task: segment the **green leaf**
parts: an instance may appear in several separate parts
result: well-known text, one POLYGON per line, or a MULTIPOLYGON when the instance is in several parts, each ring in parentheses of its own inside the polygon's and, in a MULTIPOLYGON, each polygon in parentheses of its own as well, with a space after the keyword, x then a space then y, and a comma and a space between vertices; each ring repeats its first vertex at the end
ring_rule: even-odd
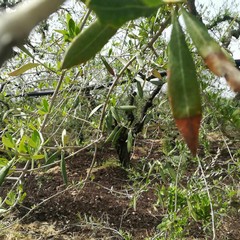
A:
POLYGON ((21 153, 27 153, 27 149, 25 143, 26 145, 26 140, 27 142, 28 138, 25 134, 21 139, 18 145, 18 151, 21 153))
POLYGON ((50 111, 49 110, 49 105, 48 101, 44 98, 42 101, 43 106, 43 110, 46 112, 50 111))
POLYGON ((34 57, 27 48, 23 45, 19 45, 18 48, 23 51, 23 52, 29 56, 34 59, 34 57))
POLYGON ((101 59, 108 72, 112 75, 115 76, 115 73, 113 69, 102 55, 101 58, 101 59))
POLYGON ((234 124, 239 130, 240 128, 240 108, 238 109, 237 109, 233 112, 231 117, 234 124))
POLYGON ((132 105, 124 105, 116 107, 120 110, 123 110, 128 111, 136 109, 136 106, 132 105))
POLYGON ((168 170, 169 174, 174 181, 176 180, 176 175, 177 175, 174 169, 171 167, 169 163, 166 164, 166 169, 168 170))
POLYGON ((78 107, 80 102, 80 98, 81 97, 77 96, 72 106, 72 109, 74 109, 78 107))
POLYGON ((48 157, 46 153, 45 158, 46 160, 45 165, 48 165, 52 163, 59 157, 60 153, 61 152, 57 151, 54 153, 48 158, 48 157))
POLYGON ((69 34, 72 38, 73 37, 75 36, 75 23, 73 19, 71 17, 68 22, 68 26, 69 34))
POLYGON ((28 123, 28 127, 33 130, 37 130, 37 129, 34 125, 33 123, 28 123))
MULTIPOLYGON (((128 66, 127 69, 134 73, 136 72, 136 69, 130 65, 127 64, 129 63, 124 59, 120 57, 117 57, 117 59, 124 65, 122 66, 129 65, 128 66)), ((136 78, 139 76, 134 77, 136 78)))
POLYGON ((169 97, 173 114, 174 117, 179 130, 182 134, 191 151, 195 156, 198 143, 198 132, 200 124, 202 110, 201 105, 200 91, 199 84, 197 80, 195 66, 192 57, 185 40, 184 34, 178 21, 176 16, 173 16, 173 25, 170 42, 169 43, 169 63, 168 70, 169 74, 168 79, 168 89, 169 97))
POLYGON ((63 35, 67 35, 68 33, 68 31, 66 30, 53 30, 55 31, 62 34, 63 35))
POLYGON ((45 155, 41 154, 39 155, 34 155, 33 154, 32 159, 37 160, 46 158, 45 157, 45 155))
POLYGON ((66 42, 71 42, 72 39, 70 39, 69 32, 65 30, 54 30, 57 32, 63 35, 65 43, 66 42))
POLYGON ((120 128, 119 126, 116 126, 112 132, 110 134, 106 140, 105 143, 107 143, 111 142, 116 134, 120 128))
POLYGON ((40 64, 36 63, 30 63, 26 64, 18 69, 14 71, 9 73, 8 75, 11 76, 18 76, 29 70, 38 66, 40 64))
POLYGON ((2 139, 2 141, 5 147, 12 148, 14 149, 15 147, 15 143, 14 143, 12 138, 10 138, 7 136, 3 136, 2 139))
POLYGON ((64 184, 67 185, 68 181, 67 173, 66 168, 66 164, 65 160, 64 151, 62 151, 61 154, 61 164, 60 162, 62 176, 63 178, 64 184))
POLYGON ((200 55, 204 58, 205 58, 212 52, 221 52, 221 48, 213 38, 209 34, 207 29, 196 17, 189 13, 183 8, 182 7, 181 13, 182 11, 183 18, 187 28, 187 31, 191 37, 195 46, 196 46, 198 50, 200 55))
POLYGON ((141 54, 137 54, 136 57, 136 59, 141 69, 142 68, 144 67, 144 62, 141 56, 139 55, 141 54))
POLYGON ((105 120, 106 122, 106 126, 108 130, 111 130, 112 129, 113 121, 113 117, 111 112, 110 110, 106 116, 105 120))
POLYGON ((14 160, 12 160, 8 162, 7 165, 0 169, 0 186, 2 185, 6 177, 9 172, 11 167, 12 167, 13 161, 14 160))
POLYGON ((104 104, 99 104, 101 105, 96 106, 91 112, 89 115, 89 118, 95 114, 103 105, 104 104))
POLYGON ((114 136, 112 140, 113 145, 115 145, 117 142, 121 134, 124 129, 124 127, 120 127, 114 136))
POLYGON ((116 27, 119 27, 126 22, 140 17, 147 17, 156 12, 161 5, 162 5, 162 1, 160 0, 105 0, 90 0, 88 3, 89 8, 93 10, 96 14, 102 23, 107 24, 109 24, 116 27))
POLYGON ((32 139, 30 138, 28 142, 28 145, 34 149, 38 148, 37 147, 37 142, 36 142, 32 139))
POLYGON ((233 62, 229 58, 226 54, 224 50, 220 46, 209 34, 207 29, 196 17, 182 9, 182 13, 187 30, 193 41, 198 50, 199 54, 201 55, 209 69, 217 76, 223 76, 226 78, 227 82, 234 91, 240 92, 240 73, 233 62))
POLYGON ((112 106, 110 109, 111 112, 114 119, 119 123, 121 122, 121 121, 120 117, 116 108, 112 106))
POLYGON ((129 130, 128 134, 127 143, 127 149, 129 153, 132 149, 133 139, 133 137, 132 130, 129 130))
POLYGON ((169 74, 168 85, 169 95, 173 112, 175 118, 182 118, 189 117, 201 114, 201 109, 200 90, 196 75, 195 65, 193 61, 192 57, 185 40, 184 34, 178 21, 175 17, 174 19, 173 26, 170 43, 169 44, 169 74))
POLYGON ((17 196, 16 197, 16 192, 11 190, 12 191, 8 192, 7 197, 5 201, 6 204, 10 206, 13 206, 15 204, 17 196))
POLYGON ((6 165, 8 164, 6 163, 10 162, 5 158, 0 158, 0 167, 4 167, 6 165))
POLYGON ((35 152, 38 152, 41 147, 41 145, 44 141, 42 135, 39 131, 35 130, 34 130, 32 134, 31 140, 30 138, 28 142, 29 146, 30 146, 35 149, 35 152))
POLYGON ((160 73, 155 69, 153 69, 152 72, 153 76, 154 76, 159 79, 162 79, 162 77, 160 73))
POLYGON ((162 84, 162 82, 158 79, 160 78, 154 78, 150 80, 150 84, 151 83, 156 86, 161 86, 162 84))
POLYGON ((42 142, 43 142, 42 136, 40 132, 36 130, 34 130, 32 134, 32 137, 31 137, 33 141, 37 143, 42 142))
POLYGON ((137 81, 137 84, 138 94, 140 98, 143 98, 143 89, 141 83, 137 81))
POLYGON ((38 110, 37 113, 41 115, 46 115, 47 113, 47 112, 40 110, 38 110))
POLYGON ((73 40, 65 54, 65 56, 62 65, 62 69, 67 69, 79 64, 84 63, 96 55, 109 40, 117 31, 118 28, 112 27, 111 26, 102 24, 99 20, 97 20, 89 26, 86 30, 82 32, 73 40))

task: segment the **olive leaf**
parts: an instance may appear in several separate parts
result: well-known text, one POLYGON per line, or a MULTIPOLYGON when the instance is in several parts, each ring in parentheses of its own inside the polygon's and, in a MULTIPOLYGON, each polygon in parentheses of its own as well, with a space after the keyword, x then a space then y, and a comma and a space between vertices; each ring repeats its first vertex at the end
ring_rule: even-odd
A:
POLYGON ((170 42, 169 43, 169 55, 168 78, 168 92, 171 106, 174 118, 177 126, 184 138, 193 155, 197 155, 196 154, 198 143, 198 133, 200 125, 202 108, 201 107, 201 102, 199 84, 197 80, 195 66, 192 57, 185 40, 184 34, 179 23, 177 18, 174 13, 172 21, 173 25, 170 42))
POLYGON ((120 27, 122 25, 126 22, 140 17, 145 17, 149 16, 158 10, 158 8, 164 3, 160 0, 106 0, 89 0, 87 6, 95 12, 99 19, 102 23, 109 24, 116 27, 120 27))
POLYGON ((225 77, 228 83, 233 90, 240 93, 240 72, 236 68, 233 62, 229 58, 218 43, 210 36, 207 29, 196 17, 189 13, 182 7, 182 14, 189 34, 200 55, 201 55, 205 63, 212 72, 216 75, 225 77))
POLYGON ((66 52, 65 55, 62 65, 62 69, 67 69, 79 64, 84 63, 96 55, 109 40, 117 31, 118 28, 112 27, 108 25, 103 24, 98 20, 97 20, 91 24, 87 29, 79 34, 72 42, 66 52))

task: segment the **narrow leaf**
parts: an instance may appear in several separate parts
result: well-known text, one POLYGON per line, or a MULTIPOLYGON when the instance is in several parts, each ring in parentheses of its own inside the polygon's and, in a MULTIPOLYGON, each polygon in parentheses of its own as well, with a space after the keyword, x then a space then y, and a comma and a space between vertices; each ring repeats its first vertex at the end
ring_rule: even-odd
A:
POLYGON ((121 121, 120 117, 116 108, 112 106, 110 109, 113 117, 118 123, 121 121))
POLYGON ((152 85, 161 86, 162 84, 162 82, 158 79, 160 78, 154 78, 150 80, 150 83, 154 84, 152 85))
POLYGON ((162 77, 160 73, 155 69, 153 69, 152 72, 153 76, 154 76, 159 79, 162 79, 162 77))
POLYGON ((9 73, 8 75, 11 76, 18 76, 29 70, 38 66, 40 65, 37 63, 29 63, 24 65, 18 69, 14 71, 9 73))
POLYGON ((183 18, 187 28, 187 32, 188 32, 198 50, 200 55, 204 58, 205 58, 212 52, 220 52, 221 48, 213 38, 209 34, 207 29, 196 17, 189 13, 183 8, 182 7, 182 12, 183 18))
POLYGON ((10 165, 9 167, 8 165, 0 169, 0 187, 2 185, 10 169, 10 165))
POLYGON ((108 72, 112 75, 115 76, 115 73, 113 69, 102 55, 101 58, 101 59, 108 72))
POLYGON ((137 54, 136 57, 136 59, 141 69, 142 68, 144 67, 144 62, 141 56, 139 55, 141 54, 137 54))
POLYGON ((32 159, 37 160, 44 159, 45 157, 45 155, 43 154, 39 154, 41 155, 34 155, 33 154, 32 159))
POLYGON ((18 48, 23 51, 23 52, 29 56, 34 59, 34 57, 27 48, 23 45, 19 45, 18 48))
POLYGON ((99 105, 93 109, 89 115, 89 118, 95 114, 103 105, 104 104, 101 104, 99 105))
POLYGON ((114 146, 117 142, 121 134, 124 129, 123 127, 120 127, 114 136, 112 142, 114 146))
POLYGON ((106 126, 108 130, 112 129, 113 123, 113 117, 111 111, 109 111, 108 115, 107 113, 105 120, 106 118, 106 126))
POLYGON ((53 163, 58 157, 59 155, 59 151, 56 151, 56 152, 52 154, 49 158, 45 156, 46 161, 45 164, 46 165, 53 163))
POLYGON ((48 112, 49 110, 49 105, 48 101, 44 98, 42 101, 43 108, 45 112, 48 112))
MULTIPOLYGON (((124 59, 120 57, 117 57, 117 58, 124 66, 128 64, 128 62, 124 59)), ((127 69, 134 73, 135 71, 136 73, 136 69, 130 65, 128 65, 127 69)))
POLYGON ((116 126, 112 132, 110 134, 106 140, 105 143, 107 143, 111 142, 118 131, 120 127, 118 126, 116 126))
POLYGON ((141 83, 137 81, 137 84, 138 94, 140 98, 143 98, 143 89, 141 83))
POLYGON ((62 69, 67 69, 79 64, 84 63, 96 55, 109 40, 117 31, 117 28, 111 27, 112 26, 102 24, 99 20, 97 20, 89 26, 86 30, 82 32, 73 40, 65 54, 65 56, 62 65, 62 69))
POLYGON ((68 22, 68 26, 69 34, 71 37, 74 36, 75 32, 75 23, 73 19, 71 17, 68 22))
POLYGON ((18 145, 18 151, 22 153, 27 153, 27 149, 25 143, 26 145, 26 140, 27 142, 28 138, 25 134, 20 141, 18 145))
POLYGON ((8 162, 7 165, 0 169, 0 186, 2 185, 6 177, 9 172, 11 167, 12 167, 13 161, 14 160, 12 160, 8 162))
POLYGON ((193 155, 197 154, 196 153, 198 142, 198 134, 201 117, 201 105, 200 92, 199 85, 197 81, 195 66, 192 57, 185 40, 184 34, 178 21, 174 15, 173 20, 173 25, 170 42, 169 43, 169 51, 168 90, 170 102, 174 118, 176 122, 178 128, 185 140, 193 155))
POLYGON ((199 53, 203 58, 205 62, 208 67, 215 75, 220 76, 224 76, 232 89, 237 92, 240 92, 240 71, 237 70, 233 63, 225 53, 217 42, 212 38, 208 32, 207 28, 194 16, 182 9, 182 13, 187 30, 199 52, 199 53))
POLYGON ((128 134, 127 143, 127 149, 129 153, 132 149, 133 139, 132 130, 129 130, 128 134))
POLYGON ((117 108, 121 110, 127 110, 125 111, 129 110, 133 110, 136 109, 136 106, 132 105, 124 105, 117 107, 117 108))
POLYGON ((126 22, 140 17, 145 17, 149 16, 158 10, 158 8, 162 5, 162 1, 160 0, 105 0, 91 0, 87 2, 90 9, 91 9, 95 12, 102 23, 109 24, 116 27, 119 27, 126 22))

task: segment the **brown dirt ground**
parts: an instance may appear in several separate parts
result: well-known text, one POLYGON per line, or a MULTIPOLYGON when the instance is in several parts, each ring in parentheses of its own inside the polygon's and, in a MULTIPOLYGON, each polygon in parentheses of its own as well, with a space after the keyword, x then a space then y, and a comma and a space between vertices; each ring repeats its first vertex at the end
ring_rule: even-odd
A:
MULTIPOLYGON (((94 168, 90 179, 83 188, 75 186, 68 190, 64 191, 66 187, 63 183, 60 167, 56 166, 43 172, 27 174, 24 181, 24 189, 27 195, 22 205, 17 206, 17 210, 14 213, 14 218, 22 218, 35 205, 41 204, 26 217, 23 220, 20 224, 15 225, 15 232, 18 232, 18 236, 9 234, 1 239, 106 239, 128 239, 121 231, 127 232, 131 234, 133 239, 140 239, 151 238, 156 231, 157 226, 161 223, 164 213, 162 209, 154 207, 157 199, 153 190, 154 184, 161 184, 161 181, 153 181, 151 186, 146 191, 142 191, 137 201, 136 209, 132 207, 133 197, 133 182, 129 177, 127 171, 119 166, 115 163, 104 167, 94 168), (51 196, 58 193, 62 193, 52 198, 51 196)), ((69 183, 75 184, 85 177, 91 163, 92 157, 92 152, 86 151, 66 162, 69 183)), ((133 159, 133 165, 136 165, 140 156, 145 156, 150 153, 148 161, 158 158, 162 154, 159 145, 160 141, 144 140, 136 150, 133 159)), ((227 233, 227 239, 237 240, 240 232, 239 213, 230 221, 228 220, 223 230, 222 236, 227 233)), ((200 225, 196 223, 191 228, 189 239, 206 239, 200 225)), ((104 148, 98 152, 98 158, 103 160, 116 159, 115 151, 111 148, 104 148)), ((189 171, 189 175, 195 170, 195 165, 189 171)), ((8 188, 8 183, 3 187, 8 188)))

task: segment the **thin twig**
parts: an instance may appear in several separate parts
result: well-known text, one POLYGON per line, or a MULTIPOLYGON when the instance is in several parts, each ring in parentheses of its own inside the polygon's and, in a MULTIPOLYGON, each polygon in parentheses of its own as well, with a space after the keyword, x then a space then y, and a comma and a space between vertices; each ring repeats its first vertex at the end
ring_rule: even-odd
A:
POLYGON ((181 154, 180 156, 180 160, 179 161, 177 173, 175 185, 175 205, 174 210, 176 213, 177 209, 177 199, 178 197, 177 190, 179 179, 179 174, 182 161, 182 157, 183 158, 181 154))
POLYGON ((87 20, 90 15, 92 10, 89 9, 85 16, 83 18, 80 28, 80 33, 82 31, 85 25, 87 20))
POLYGON ((209 200, 210 207, 211 211, 212 229, 212 235, 213 233, 212 239, 215 240, 216 238, 215 224, 214 213, 212 202, 211 196, 210 195, 209 188, 206 178, 201 162, 199 157, 197 157, 198 163, 199 163, 199 167, 201 171, 201 173, 203 177, 204 182, 206 189, 209 200))
POLYGON ((46 124, 48 120, 50 114, 56 98, 62 83, 65 75, 66 71, 63 71, 60 77, 59 81, 52 97, 51 103, 50 104, 48 113, 45 116, 43 122, 40 129, 40 132, 43 132, 46 126, 46 124))

